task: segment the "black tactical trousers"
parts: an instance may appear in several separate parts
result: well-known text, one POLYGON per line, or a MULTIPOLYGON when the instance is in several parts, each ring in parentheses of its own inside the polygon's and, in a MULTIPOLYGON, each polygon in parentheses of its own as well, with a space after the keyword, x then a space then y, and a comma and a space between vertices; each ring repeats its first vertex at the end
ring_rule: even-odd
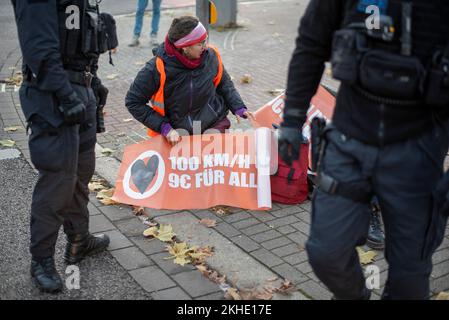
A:
MULTIPOLYGON (((431 130, 415 138, 382 147, 375 147, 350 138, 335 129, 327 133, 328 142, 323 161, 323 172, 341 182, 349 182, 364 181, 369 184, 379 201, 385 227, 385 257, 389 265, 387 282, 382 297, 386 299, 427 299, 429 295, 429 278, 432 268, 432 255, 443 239, 439 234, 444 234, 446 219, 433 208, 432 193, 443 171, 443 161, 448 149, 447 123, 442 123, 431 130)), ((318 190, 313 199, 311 226, 311 232, 306 246, 310 263, 316 275, 332 292, 337 299, 360 299, 366 297, 365 280, 355 247, 362 245, 366 242, 370 218, 370 204, 356 201, 335 194, 331 194, 318 190)))
POLYGON ((69 235, 87 232, 89 224, 89 213, 87 208, 89 191, 87 186, 94 172, 95 164, 95 155, 94 151, 96 139, 96 106, 94 94, 91 88, 73 84, 72 86, 80 99, 85 103, 87 110, 85 122, 80 125, 68 126, 64 124, 57 128, 53 127, 37 114, 32 116, 29 123, 31 130, 29 141, 29 146, 32 163, 39 172, 38 180, 33 193, 31 211, 31 237, 30 252, 35 257, 46 257, 54 255, 55 245, 60 227, 63 223, 65 233, 69 235))

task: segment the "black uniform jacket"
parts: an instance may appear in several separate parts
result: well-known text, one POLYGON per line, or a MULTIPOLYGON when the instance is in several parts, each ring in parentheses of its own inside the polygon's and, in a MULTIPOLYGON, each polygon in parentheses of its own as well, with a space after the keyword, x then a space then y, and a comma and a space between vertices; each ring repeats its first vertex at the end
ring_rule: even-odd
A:
MULTIPOLYGON (((284 115, 284 123, 289 126, 302 126, 306 118, 306 114, 310 101, 317 89, 323 73, 325 62, 330 60, 333 35, 335 31, 352 22, 362 22, 370 15, 357 9, 362 1, 356 0, 311 0, 304 15, 301 20, 296 41, 296 46, 289 66, 285 113, 290 109, 296 109, 292 117, 284 115), (300 117, 295 116, 299 113, 300 117)), ((367 99, 347 84, 341 84, 338 95, 333 120, 334 125, 341 131, 349 136, 373 145, 382 145, 409 138, 426 130, 432 126, 432 118, 435 114, 434 110, 424 104, 412 107, 394 106, 377 103, 367 99)), ((449 23, 447 19, 449 12, 449 2, 442 0, 413 0, 412 33, 413 46, 412 54, 418 57, 424 66, 429 63, 434 51, 445 47, 449 40, 449 23)), ((401 0, 389 0, 386 14, 393 17, 395 25, 395 38, 387 50, 399 53, 401 29, 401 0)))

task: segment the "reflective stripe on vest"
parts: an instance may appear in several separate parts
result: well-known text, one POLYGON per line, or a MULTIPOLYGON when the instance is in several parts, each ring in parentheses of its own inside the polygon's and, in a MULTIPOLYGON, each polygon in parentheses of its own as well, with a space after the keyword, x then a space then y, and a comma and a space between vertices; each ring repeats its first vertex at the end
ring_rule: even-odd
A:
MULTIPOLYGON (((165 69, 163 60, 159 57, 156 57, 156 68, 160 76, 160 85, 158 90, 152 97, 150 101, 151 102, 151 106, 156 112, 162 116, 165 116, 164 93, 164 89, 165 85, 166 77, 165 69)), ((147 135, 151 137, 157 136, 159 133, 148 128, 147 129, 147 135)))
MULTIPOLYGON (((159 56, 156 59, 156 68, 160 76, 160 83, 158 91, 153 95, 150 101, 151 102, 151 106, 156 112, 162 116, 165 116, 164 91, 166 76, 164 64, 163 60, 159 56)), ((222 60, 220 54, 218 50, 215 46, 209 45, 208 47, 214 50, 218 61, 218 69, 217 74, 213 80, 214 87, 218 87, 221 81, 223 73, 223 69, 222 60)), ((159 133, 148 128, 147 129, 147 136, 153 137, 159 135, 159 133)))

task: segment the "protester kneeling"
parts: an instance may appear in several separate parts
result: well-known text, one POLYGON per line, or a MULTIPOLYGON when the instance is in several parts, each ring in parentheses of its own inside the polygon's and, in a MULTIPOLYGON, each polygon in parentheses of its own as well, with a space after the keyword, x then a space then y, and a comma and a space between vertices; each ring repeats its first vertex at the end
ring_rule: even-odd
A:
POLYGON ((253 117, 246 107, 224 67, 218 50, 214 47, 207 44, 207 34, 206 30, 196 17, 187 16, 174 19, 163 44, 155 49, 155 56, 143 68, 137 75, 126 96, 126 106, 131 114, 148 128, 148 136, 155 136, 161 134, 173 145, 180 140, 180 134, 174 129, 181 129, 189 134, 199 134, 209 129, 214 129, 223 132, 230 127, 230 122, 227 116, 229 111, 242 118, 253 117), (198 126, 193 124, 199 122, 198 126))

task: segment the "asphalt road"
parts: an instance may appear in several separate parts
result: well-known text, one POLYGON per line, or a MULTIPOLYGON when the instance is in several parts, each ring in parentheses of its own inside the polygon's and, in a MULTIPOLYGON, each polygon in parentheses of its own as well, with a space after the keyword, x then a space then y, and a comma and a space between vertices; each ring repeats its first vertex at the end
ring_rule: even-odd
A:
MULTIPOLYGON (((41 294, 32 283, 29 271, 31 256, 29 252, 29 211, 31 203, 32 191, 37 178, 37 175, 23 158, 0 160, 0 274, 0 300, 17 299, 111 299, 117 300, 138 299, 151 299, 150 295, 143 290, 117 262, 108 252, 86 259, 79 264, 80 274, 80 290, 69 290, 65 288, 63 293, 57 295, 41 294)), ((57 268, 65 284, 66 278, 66 266, 62 260, 62 256, 65 244, 65 235, 60 232, 56 248, 56 262, 57 268)))

